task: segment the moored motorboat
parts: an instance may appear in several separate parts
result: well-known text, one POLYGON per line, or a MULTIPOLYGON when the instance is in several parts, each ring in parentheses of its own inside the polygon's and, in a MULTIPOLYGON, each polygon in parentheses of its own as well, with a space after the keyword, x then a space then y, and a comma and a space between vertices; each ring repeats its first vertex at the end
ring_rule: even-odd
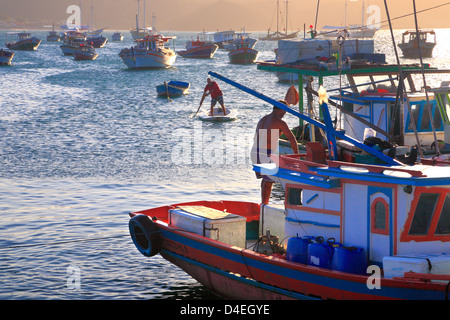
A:
POLYGON ((204 111, 200 113, 199 112, 198 118, 203 121, 218 122, 224 122, 237 120, 238 111, 235 109, 227 107, 226 110, 226 114, 223 114, 223 111, 221 107, 214 107, 213 109, 213 113, 211 116, 211 112, 210 109, 204 111))
POLYGON ((448 284, 450 280, 450 216, 448 196, 450 192, 450 166, 416 164, 407 166, 348 136, 343 132, 334 129, 325 97, 321 95, 320 107, 325 123, 316 120, 260 93, 210 71, 210 75, 310 123, 327 132, 328 153, 322 144, 315 142, 309 144, 305 154, 286 155, 273 158, 273 163, 252 165, 254 170, 281 184, 284 190, 285 204, 280 206, 238 201, 200 201, 170 204, 160 207, 130 213, 129 230, 134 243, 139 251, 146 256, 160 255, 186 272, 217 295, 229 299, 355 299, 360 300, 385 299, 448 300, 448 284), (334 150, 337 138, 351 143, 383 161, 383 165, 362 165, 346 161, 334 150))
POLYGON ((105 37, 101 35, 90 35, 86 37, 86 42, 95 48, 101 48, 105 46, 108 41, 109 40, 105 37))
POLYGON ((14 33, 7 33, 8 36, 8 34, 16 37, 18 39, 16 40, 10 41, 6 40, 6 45, 9 49, 13 50, 30 51, 36 51, 39 46, 41 42, 41 40, 35 37, 31 37, 31 34, 27 32, 16 32, 14 33))
POLYGON ((404 58, 419 58, 421 55, 423 58, 432 57, 433 50, 436 45, 436 35, 434 30, 418 30, 418 32, 415 30, 408 30, 402 33, 402 42, 397 45, 402 51, 404 58))
POLYGON ((212 43, 208 43, 204 41, 200 41, 198 37, 196 41, 192 41, 186 42, 186 48, 187 49, 176 52, 181 56, 187 58, 196 58, 205 59, 212 58, 217 50, 218 49, 218 45, 212 43))
POLYGON ((75 31, 68 31, 64 36, 64 41, 63 43, 60 47, 64 55, 74 55, 75 50, 79 48, 81 44, 85 44, 86 38, 85 34, 75 31))
POLYGON ((12 60, 15 54, 12 51, 1 48, 0 49, 0 66, 5 65, 11 65, 12 60))
POLYGON ((170 48, 164 46, 165 44, 176 37, 165 37, 160 34, 147 36, 142 39, 136 40, 137 45, 133 47, 124 49, 118 54, 126 66, 131 69, 140 68, 166 68, 171 66, 175 63, 177 54, 170 48))
POLYGON ((81 44, 78 48, 74 50, 74 60, 80 61, 81 60, 95 60, 98 56, 94 47, 90 45, 81 44))
POLYGON ((167 82, 164 82, 163 84, 156 86, 156 88, 158 96, 160 96, 169 97, 169 98, 183 95, 187 93, 190 86, 190 83, 181 81, 171 81, 167 82))
POLYGON ((241 43, 237 44, 236 43, 236 48, 233 50, 229 51, 228 55, 230 60, 230 63, 237 64, 251 64, 255 62, 257 58, 259 52, 256 50, 248 47, 247 44, 241 43))
POLYGON ((123 37, 120 32, 116 31, 118 32, 115 32, 112 36, 112 41, 119 42, 119 41, 123 41, 123 37))

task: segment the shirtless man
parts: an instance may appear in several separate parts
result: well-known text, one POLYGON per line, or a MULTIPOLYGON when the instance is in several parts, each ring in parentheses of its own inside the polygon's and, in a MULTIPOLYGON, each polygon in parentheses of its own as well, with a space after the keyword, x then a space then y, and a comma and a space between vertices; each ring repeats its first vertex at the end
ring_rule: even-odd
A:
MULTIPOLYGON (((278 152, 278 140, 280 135, 283 134, 287 137, 295 154, 299 153, 297 141, 285 121, 282 119, 287 112, 274 106, 272 112, 261 119, 258 123, 256 129, 254 143, 252 150, 252 161, 254 164, 267 163, 271 163, 270 155, 278 152), (277 144, 272 146, 272 140, 277 144)), ((255 171, 255 173, 258 179, 262 179, 261 184, 261 192, 262 204, 268 204, 274 182, 268 176, 255 171)), ((288 105, 283 99, 278 101, 288 105)))
POLYGON ((206 96, 209 94, 211 95, 211 102, 210 115, 214 116, 213 109, 217 102, 221 105, 223 112, 224 115, 226 115, 226 109, 224 105, 223 96, 223 94, 217 83, 209 78, 207 80, 207 85, 205 86, 203 95, 201 99, 200 106, 201 106, 206 96))

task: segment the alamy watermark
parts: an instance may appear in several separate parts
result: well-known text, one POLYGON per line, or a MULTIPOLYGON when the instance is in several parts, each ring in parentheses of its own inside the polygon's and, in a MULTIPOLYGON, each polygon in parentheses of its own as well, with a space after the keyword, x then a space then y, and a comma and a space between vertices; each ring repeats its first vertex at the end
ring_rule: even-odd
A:
POLYGON ((66 285, 69 290, 80 290, 81 288, 81 270, 79 266, 75 265, 70 265, 67 269, 67 274, 68 276, 66 281, 66 285))

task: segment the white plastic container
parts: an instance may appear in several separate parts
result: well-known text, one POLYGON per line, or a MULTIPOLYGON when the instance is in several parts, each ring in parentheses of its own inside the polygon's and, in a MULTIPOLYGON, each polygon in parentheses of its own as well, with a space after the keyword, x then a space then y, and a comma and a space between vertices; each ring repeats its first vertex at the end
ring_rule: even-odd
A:
POLYGON ((383 263, 384 275, 386 278, 403 277, 405 272, 410 272, 430 274, 450 274, 450 253, 433 253, 429 254, 415 254, 399 256, 389 256, 383 258, 383 263))
POLYGON ((186 230, 211 239, 215 240, 234 246, 245 248, 246 234, 246 218, 241 216, 225 212, 202 206, 184 206, 169 210, 169 223, 174 227, 186 230))

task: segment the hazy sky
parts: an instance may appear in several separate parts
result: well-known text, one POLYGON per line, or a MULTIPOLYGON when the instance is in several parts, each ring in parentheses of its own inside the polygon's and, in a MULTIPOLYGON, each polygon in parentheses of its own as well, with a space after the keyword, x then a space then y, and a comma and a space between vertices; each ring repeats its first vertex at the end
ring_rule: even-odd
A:
MULTIPOLYGON (((156 24, 160 30, 199 31, 204 30, 209 31, 233 29, 238 30, 244 28, 249 31, 264 31, 269 28, 276 29, 276 0, 146 0, 146 23, 150 26, 152 13, 156 14, 156 24)), ((0 0, 0 27, 8 24, 42 26, 54 23, 63 25, 70 15, 66 11, 69 5, 82 5, 82 24, 90 24, 91 1, 94 8, 93 20, 96 27, 105 27, 111 29, 129 29, 135 25, 135 18, 139 1, 135 0, 0 0)), ((321 0, 317 22, 318 29, 325 25, 343 25, 345 18, 345 4, 347 1, 347 24, 360 24, 362 19, 362 0, 321 0)), ((288 30, 302 30, 304 26, 315 25, 317 4, 317 0, 288 0, 288 30)), ((420 27, 425 28, 450 28, 450 4, 442 7, 419 14, 418 18, 420 27)), ((413 12, 413 0, 387 0, 389 11, 391 18, 397 17, 413 12)), ((386 14, 384 0, 365 0, 365 10, 370 6, 378 6, 381 21, 386 21, 386 14)), ((416 0, 417 11, 447 3, 447 0, 416 0)), ((414 16, 404 18, 392 21, 395 29, 414 28, 414 16)), ((284 28, 286 23, 284 13, 286 0, 279 0, 281 13, 280 26, 284 28)), ((143 22, 143 8, 144 0, 140 0, 141 16, 139 21, 143 22)), ((366 13, 366 20, 370 15, 366 13)), ((377 13, 372 12, 372 17, 377 13)))

